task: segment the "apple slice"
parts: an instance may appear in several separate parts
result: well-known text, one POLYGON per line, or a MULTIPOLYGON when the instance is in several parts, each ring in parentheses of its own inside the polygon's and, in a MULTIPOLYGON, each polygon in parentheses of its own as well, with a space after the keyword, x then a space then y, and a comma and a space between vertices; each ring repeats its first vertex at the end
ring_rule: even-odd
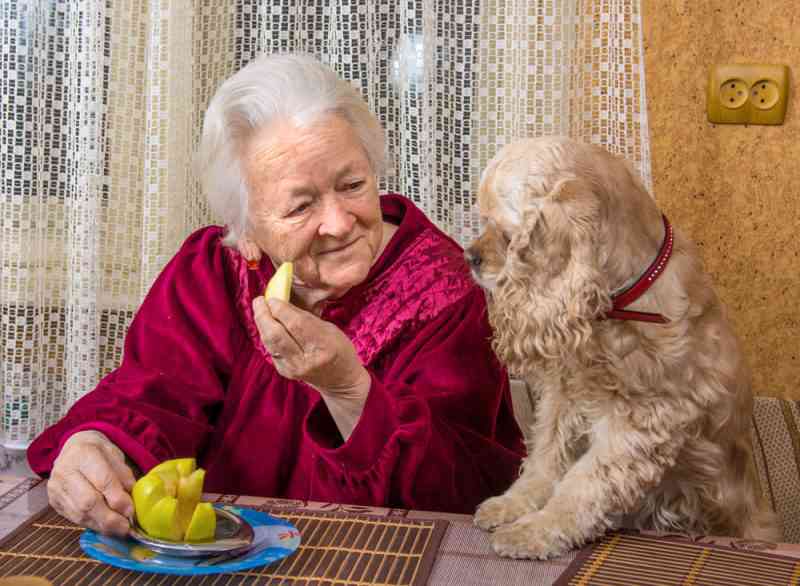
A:
POLYGON ((205 473, 204 469, 197 469, 195 458, 183 458, 165 461, 153 468, 135 483, 132 493, 136 515, 140 526, 152 537, 174 541, 195 541, 212 539, 216 529, 216 516, 211 503, 200 503, 205 473))
POLYGON ((286 302, 290 300, 293 275, 293 262, 284 262, 277 270, 269 282, 266 288, 265 295, 265 299, 276 298, 286 302))
POLYGON ((207 541, 214 538, 216 525, 216 514, 211 503, 205 502, 200 502, 195 508, 189 522, 185 536, 185 541, 207 541))

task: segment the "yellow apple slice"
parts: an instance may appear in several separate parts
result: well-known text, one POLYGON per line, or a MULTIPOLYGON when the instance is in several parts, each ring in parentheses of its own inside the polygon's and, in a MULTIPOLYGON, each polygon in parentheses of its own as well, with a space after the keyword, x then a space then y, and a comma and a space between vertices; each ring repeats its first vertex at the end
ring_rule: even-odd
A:
POLYGON ((196 539, 195 535, 201 535, 200 540, 213 538, 216 526, 216 516, 210 503, 201 503, 205 471, 197 468, 193 457, 165 461, 153 468, 135 483, 132 493, 136 515, 142 529, 152 537, 176 541, 196 539), (195 522, 198 508, 204 510, 195 522), (211 511, 210 517, 208 513, 209 507, 211 511))
POLYGON ((164 461, 152 468, 149 473, 156 473, 161 474, 165 472, 174 472, 180 476, 187 476, 196 470, 196 462, 195 458, 178 458, 164 461))
POLYGON ((177 491, 178 508, 177 509, 177 521, 180 527, 184 528, 188 527, 196 508, 200 502, 202 491, 205 472, 203 469, 197 469, 188 476, 181 477, 178 484, 177 491))
POLYGON ((211 503, 205 502, 201 502, 195 508, 192 515, 185 534, 185 540, 191 542, 212 540, 215 536, 216 524, 216 514, 211 503))
POLYGON ((293 275, 293 262, 284 262, 277 270, 269 282, 266 288, 265 295, 266 299, 276 298, 286 302, 290 300, 293 275))
POLYGON ((152 508, 141 515, 137 513, 137 517, 142 528, 150 535, 157 538, 173 541, 180 541, 183 536, 183 532, 177 522, 177 514, 178 500, 171 496, 165 496, 154 504, 152 508))
POLYGON ((139 479, 135 484, 132 493, 135 509, 143 511, 150 510, 156 503, 167 495, 167 491, 163 479, 159 476, 154 474, 152 475, 146 475, 139 479))

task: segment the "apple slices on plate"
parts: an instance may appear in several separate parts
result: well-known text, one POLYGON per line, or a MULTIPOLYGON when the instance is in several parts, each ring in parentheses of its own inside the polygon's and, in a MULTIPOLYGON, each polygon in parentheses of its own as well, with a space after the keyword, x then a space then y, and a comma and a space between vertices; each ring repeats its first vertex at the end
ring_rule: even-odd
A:
POLYGON ((151 537, 173 541, 206 541, 214 538, 216 529, 216 515, 212 504, 201 500, 205 471, 201 468, 197 468, 195 458, 179 458, 165 461, 152 468, 148 473, 137 480, 132 492, 136 517, 141 528, 151 537))

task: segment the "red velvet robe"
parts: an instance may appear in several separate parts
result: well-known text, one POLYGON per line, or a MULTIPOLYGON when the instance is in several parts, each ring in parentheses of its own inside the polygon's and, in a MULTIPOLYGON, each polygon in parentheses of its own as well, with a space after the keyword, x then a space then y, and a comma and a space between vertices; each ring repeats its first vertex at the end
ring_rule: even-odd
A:
POLYGON ((66 416, 39 436, 27 451, 34 471, 46 476, 66 437, 79 430, 96 429, 109 436, 143 471, 168 458, 195 456, 206 470, 207 491, 471 513, 481 501, 506 489, 514 479, 525 447, 513 415, 507 375, 491 351, 484 293, 472 280, 458 245, 441 232, 405 197, 382 196, 384 218, 400 227, 362 284, 325 306, 321 317, 337 325, 352 341, 373 380, 364 411, 347 443, 343 441, 322 399, 310 386, 278 376, 259 338, 250 303, 262 292, 274 269, 265 257, 258 270, 250 270, 238 252, 221 244, 221 227, 203 228, 190 236, 150 289, 127 334, 122 364, 69 410, 66 416))

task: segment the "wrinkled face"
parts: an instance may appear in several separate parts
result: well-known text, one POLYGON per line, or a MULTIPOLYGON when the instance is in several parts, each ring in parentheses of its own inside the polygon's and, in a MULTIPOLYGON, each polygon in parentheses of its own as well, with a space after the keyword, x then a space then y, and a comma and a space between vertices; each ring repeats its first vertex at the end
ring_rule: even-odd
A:
POLYGON ((295 261, 295 274, 300 286, 316 291, 324 297, 339 297, 364 280, 381 247, 383 227, 376 177, 365 152, 352 127, 338 116, 330 115, 303 129, 287 123, 276 123, 256 133, 245 146, 242 160, 249 191, 249 225, 247 234, 270 258, 276 266, 285 261, 295 261))

